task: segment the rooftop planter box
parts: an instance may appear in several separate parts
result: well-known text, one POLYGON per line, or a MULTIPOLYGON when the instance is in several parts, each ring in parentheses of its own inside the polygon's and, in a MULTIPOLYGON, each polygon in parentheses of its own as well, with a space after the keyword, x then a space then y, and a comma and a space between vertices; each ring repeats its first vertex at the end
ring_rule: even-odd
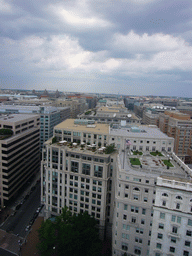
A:
POLYGON ((130 158, 130 161, 132 165, 141 165, 141 163, 139 159, 137 158, 130 158))
POLYGON ((0 129, 0 138, 1 140, 6 139, 12 136, 13 135, 13 131, 10 129, 0 129))
POLYGON ((150 152, 151 155, 156 156, 164 156, 160 153, 162 152, 155 151, 157 152, 150 152))
POLYGON ((133 151, 133 155, 143 155, 143 153, 139 151, 135 150, 137 151, 133 151))
POLYGON ((171 160, 162 160, 165 165, 169 167, 174 167, 170 161, 171 160))

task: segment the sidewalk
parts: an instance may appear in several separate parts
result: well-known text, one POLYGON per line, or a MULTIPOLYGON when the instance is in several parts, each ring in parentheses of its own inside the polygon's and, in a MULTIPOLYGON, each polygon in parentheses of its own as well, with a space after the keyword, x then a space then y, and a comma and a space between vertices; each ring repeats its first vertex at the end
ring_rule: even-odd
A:
POLYGON ((25 241, 22 246, 21 253, 22 256, 35 256, 33 255, 39 256, 37 248, 37 245, 39 241, 38 234, 38 230, 41 225, 41 224, 44 219, 43 217, 38 217, 35 222, 33 226, 32 225, 32 229, 29 234, 27 238, 26 244, 25 241))

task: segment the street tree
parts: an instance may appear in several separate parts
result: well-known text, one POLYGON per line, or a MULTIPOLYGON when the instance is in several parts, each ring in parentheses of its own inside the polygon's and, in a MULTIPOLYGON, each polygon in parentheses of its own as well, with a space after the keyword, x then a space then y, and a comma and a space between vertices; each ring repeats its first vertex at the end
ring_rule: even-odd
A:
POLYGON ((101 256, 101 244, 97 227, 97 221, 91 216, 86 212, 72 215, 70 211, 66 208, 62 209, 62 214, 53 220, 49 219, 43 222, 39 230, 39 241, 38 248, 41 256, 101 256))

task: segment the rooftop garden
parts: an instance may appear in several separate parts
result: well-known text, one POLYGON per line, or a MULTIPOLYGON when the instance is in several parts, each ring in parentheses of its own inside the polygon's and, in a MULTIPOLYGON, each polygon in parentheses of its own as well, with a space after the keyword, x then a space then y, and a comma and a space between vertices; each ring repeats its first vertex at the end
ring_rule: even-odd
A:
POLYGON ((163 156, 161 152, 157 151, 155 152, 150 152, 151 155, 156 156, 163 156))
POLYGON ((0 138, 1 140, 6 139, 12 136, 13 135, 13 131, 10 129, 0 129, 0 138))
POLYGON ((142 155, 144 154, 140 151, 136 150, 137 151, 133 151, 133 155, 142 155))
POLYGON ((162 160, 165 165, 169 167, 174 167, 170 161, 170 159, 168 160, 162 160))
POLYGON ((116 151, 115 146, 115 144, 111 144, 107 146, 105 150, 105 154, 110 154, 116 151))
POLYGON ((139 159, 137 158, 130 158, 130 161, 132 165, 141 165, 141 163, 139 159))

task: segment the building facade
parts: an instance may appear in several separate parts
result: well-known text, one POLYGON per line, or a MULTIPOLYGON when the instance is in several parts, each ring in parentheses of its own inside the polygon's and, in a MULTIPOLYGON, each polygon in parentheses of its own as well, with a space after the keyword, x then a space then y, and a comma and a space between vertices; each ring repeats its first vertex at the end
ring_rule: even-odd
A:
POLYGON ((1 116, 0 119, 0 125, 1 129, 9 129, 13 131, 13 133, 10 137, 4 138, 1 135, 0 144, 1 156, 0 165, 0 191, 1 205, 2 207, 7 204, 10 199, 15 196, 21 187, 36 173, 40 170, 40 119, 38 115, 30 115, 19 114, 15 115, 1 116))
POLYGON ((172 178, 165 176, 157 178, 156 195, 155 203, 153 207, 154 212, 153 215, 153 220, 151 241, 150 248, 150 256, 175 255, 188 256, 192 255, 192 249, 191 251, 192 243, 192 182, 188 179, 182 179, 172 178))
POLYGON ((53 130, 54 126, 68 118, 69 118, 70 114, 70 109, 66 107, 61 108, 63 107, 58 108, 50 106, 46 106, 22 105, 1 105, 0 108, 0 113, 5 114, 38 114, 40 117, 40 138, 41 148, 43 147, 43 143, 51 137, 53 136, 53 130))
POLYGON ((60 124, 55 127, 54 132, 57 142, 52 145, 51 140, 46 142, 43 151, 43 155, 41 168, 42 182, 41 200, 45 207, 44 213, 46 218, 60 214, 63 207, 66 206, 70 209, 72 213, 77 213, 86 211, 97 219, 100 230, 101 237, 107 236, 111 236, 112 232, 112 223, 113 201, 114 194, 113 185, 116 166, 116 153, 106 154, 94 146, 101 143, 100 147, 105 145, 108 138, 108 126, 100 124, 94 126, 88 125, 77 125, 73 122, 76 120, 69 119, 60 124), (90 144, 94 144, 93 148, 90 144))

